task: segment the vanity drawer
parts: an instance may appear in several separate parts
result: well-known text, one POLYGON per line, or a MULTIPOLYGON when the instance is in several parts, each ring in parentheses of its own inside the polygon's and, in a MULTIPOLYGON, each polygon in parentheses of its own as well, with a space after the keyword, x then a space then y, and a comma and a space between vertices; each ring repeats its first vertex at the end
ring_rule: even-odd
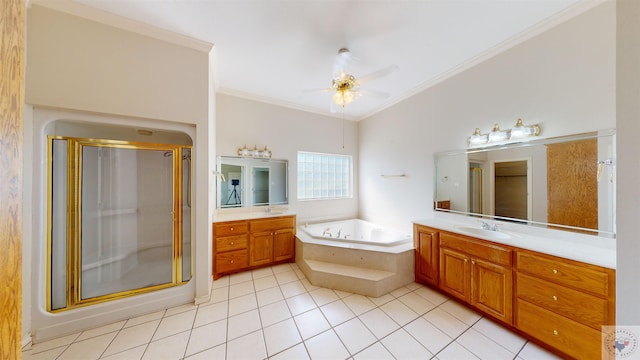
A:
POLYGON ((248 250, 244 249, 245 250, 240 250, 216 254, 215 259, 215 273, 221 273, 237 271, 242 269, 248 267, 248 250))
POLYGON ((537 255, 526 252, 518 251, 517 256, 517 270, 541 278, 563 285, 571 287, 605 297, 609 295, 609 287, 614 285, 609 283, 609 277, 607 273, 601 270, 594 269, 592 265, 578 263, 574 261, 537 255))
POLYGON ((552 283, 518 273, 516 283, 516 294, 518 298, 539 306, 563 316, 577 321, 598 330, 607 323, 608 315, 608 301, 600 298, 577 291, 552 283))
POLYGON ((440 246, 463 252, 471 256, 491 261, 492 263, 510 267, 512 264, 512 250, 507 248, 491 244, 483 240, 482 242, 471 238, 446 232, 442 232, 440 236, 440 246))
POLYGON ((522 300, 517 299, 516 324, 518 328, 527 333, 553 347, 577 359, 601 359, 602 343, 602 336, 601 332, 574 321, 568 319, 549 311, 541 308, 522 300))
POLYGON ((215 242, 216 246, 216 252, 224 252, 234 250, 243 249, 247 248, 248 240, 248 235, 243 235, 226 237, 222 237, 216 238, 215 242))
POLYGON ((287 228, 295 228, 295 216, 286 216, 284 217, 279 217, 266 219, 256 220, 251 221, 251 233, 269 231, 287 228))
POLYGON ((214 223, 214 237, 223 237, 227 236, 240 235, 248 233, 249 229, 249 223, 246 221, 233 221, 235 222, 230 222, 214 223))

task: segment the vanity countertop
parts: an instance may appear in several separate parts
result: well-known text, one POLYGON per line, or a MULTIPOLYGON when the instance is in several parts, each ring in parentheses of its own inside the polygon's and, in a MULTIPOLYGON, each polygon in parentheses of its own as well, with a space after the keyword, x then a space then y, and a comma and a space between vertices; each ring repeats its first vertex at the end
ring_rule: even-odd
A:
MULTIPOLYGON (((263 208, 259 210, 251 209, 247 210, 235 211, 217 211, 214 217, 214 222, 238 221, 239 220, 249 220, 261 218, 267 218, 285 216, 289 216, 296 215, 295 212, 288 209, 282 209, 274 207, 270 212, 266 212, 263 208)), ((227 210, 233 210, 232 208, 227 210)))
POLYGON ((505 234, 493 236, 492 231, 486 231, 486 235, 480 231, 472 233, 466 230, 480 229, 480 221, 461 217, 460 219, 435 217, 426 219, 413 221, 415 224, 422 225, 507 245, 578 261, 614 269, 616 268, 616 240, 611 238, 588 235, 556 230, 533 228, 523 225, 488 220, 489 224, 499 223, 498 233, 505 234))

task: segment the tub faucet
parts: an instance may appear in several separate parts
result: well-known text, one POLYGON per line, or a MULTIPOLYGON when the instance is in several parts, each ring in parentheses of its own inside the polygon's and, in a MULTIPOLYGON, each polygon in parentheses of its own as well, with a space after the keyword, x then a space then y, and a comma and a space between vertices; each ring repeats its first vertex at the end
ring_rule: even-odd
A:
POLYGON ((339 229, 339 230, 337 234, 336 238, 340 238, 341 230, 343 229, 339 229))
POLYGON ((325 236, 328 235, 330 237, 332 236, 330 230, 330 228, 328 228, 323 231, 323 235, 321 236, 325 236))

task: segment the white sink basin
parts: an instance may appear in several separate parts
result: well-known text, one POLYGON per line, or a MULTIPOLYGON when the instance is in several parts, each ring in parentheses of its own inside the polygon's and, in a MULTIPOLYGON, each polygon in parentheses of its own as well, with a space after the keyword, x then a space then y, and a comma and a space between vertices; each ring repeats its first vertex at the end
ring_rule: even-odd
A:
POLYGON ((506 233, 499 231, 494 231, 490 230, 482 229, 478 227, 466 226, 456 226, 457 229, 461 231, 469 234, 487 237, 498 239, 508 239, 512 237, 512 236, 506 233))

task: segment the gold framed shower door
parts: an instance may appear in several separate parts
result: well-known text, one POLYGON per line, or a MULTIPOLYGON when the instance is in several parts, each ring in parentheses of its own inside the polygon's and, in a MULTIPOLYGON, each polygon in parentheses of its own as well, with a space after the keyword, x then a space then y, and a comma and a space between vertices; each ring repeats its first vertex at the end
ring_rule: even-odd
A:
MULTIPOLYGON (((192 222, 183 220, 185 204, 190 204, 191 188, 192 170, 191 163, 192 146, 113 140, 93 139, 58 136, 48 136, 47 221, 47 261, 46 288, 47 310, 51 312, 62 311, 180 285, 189 281, 193 270, 191 256, 187 261, 183 257, 185 253, 191 255, 191 233, 192 222), (94 296, 83 294, 83 288, 88 287, 83 281, 83 246, 88 245, 82 241, 92 239, 83 239, 83 187, 85 182, 83 170, 85 150, 98 151, 98 155, 103 151, 122 151, 133 150, 138 157, 144 151, 161 152, 165 158, 171 158, 171 227, 170 280, 159 283, 106 293, 100 293, 94 296), (54 190, 54 183, 61 180, 54 177, 54 142, 59 140, 64 141, 66 148, 66 170, 56 170, 65 177, 66 186, 59 185, 54 190), (60 199, 66 209, 64 224, 60 221, 54 224, 54 194, 56 199, 60 199), (57 299, 62 299, 64 287, 64 301, 57 300, 55 306, 52 303, 54 287, 57 299), (183 236, 186 232, 189 238, 187 245, 183 244, 183 236), (183 168, 184 159, 189 159, 188 170, 183 168), (54 192, 62 189, 66 190, 66 194, 60 195, 54 192), (54 236, 54 226, 57 233, 64 233, 64 236, 54 236), (62 264, 63 260, 65 276, 62 281, 62 264), (59 271, 54 271, 54 264, 59 271), (188 191, 184 194, 185 185, 188 191), (187 181, 183 181, 186 174, 187 181)), ((188 218, 191 219, 192 208, 188 205, 188 218)), ((158 153, 152 153, 157 157, 158 153)))

